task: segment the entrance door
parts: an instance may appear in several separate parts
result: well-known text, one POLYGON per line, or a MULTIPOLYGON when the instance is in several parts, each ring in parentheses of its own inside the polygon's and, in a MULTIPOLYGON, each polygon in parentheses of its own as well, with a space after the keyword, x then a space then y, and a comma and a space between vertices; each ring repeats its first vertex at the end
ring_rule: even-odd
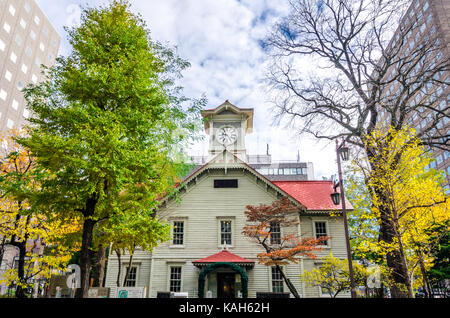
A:
POLYGON ((235 273, 217 273, 217 297, 220 298, 235 298, 235 273))

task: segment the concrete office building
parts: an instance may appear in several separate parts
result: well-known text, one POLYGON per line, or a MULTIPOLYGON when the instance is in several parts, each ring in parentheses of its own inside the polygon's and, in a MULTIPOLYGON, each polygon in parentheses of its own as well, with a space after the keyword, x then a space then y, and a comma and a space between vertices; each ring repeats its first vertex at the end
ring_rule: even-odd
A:
MULTIPOLYGON (((22 89, 31 83, 37 83, 44 78, 41 74, 41 64, 49 66, 54 64, 59 49, 61 38, 34 0, 0 0, 0 129, 2 134, 10 129, 22 127, 31 114, 27 108, 22 89)), ((7 269, 17 268, 18 256, 18 249, 6 244, 0 263, 0 280, 7 269)), ((33 253, 42 253, 42 245, 37 241, 37 248, 33 249, 33 253)), ((5 294, 7 286, 3 284, 0 288, 0 295, 5 294)), ((2 154, 6 153, 7 149, 0 148, 2 154)))
POLYGON ((48 65, 53 65, 57 56, 61 38, 34 0, 0 0, 0 120, 0 127, 2 131, 13 128, 20 128, 26 121, 30 114, 26 107, 22 89, 31 83, 36 83, 42 80, 41 69, 41 64, 48 65))
MULTIPOLYGON (((431 39, 435 44, 426 57, 427 61, 414 64, 414 69, 400 65, 400 68, 406 69, 407 75, 413 77, 423 71, 421 67, 428 67, 431 72, 433 66, 448 64, 440 71, 436 71, 430 80, 409 100, 410 104, 419 105, 424 104, 428 107, 421 107, 407 118, 410 126, 421 132, 425 132, 430 136, 442 136, 441 142, 445 143, 447 139, 447 145, 442 144, 441 147, 431 149, 432 155, 436 160, 428 166, 444 172, 447 179, 446 190, 450 194, 450 150, 448 146, 448 137, 450 133, 450 74, 448 63, 450 50, 449 46, 450 30, 449 20, 450 16, 450 0, 412 0, 391 40, 389 48, 396 47, 400 42, 402 48, 399 54, 403 57, 413 56, 423 42, 431 39), (431 125, 437 113, 441 117, 435 128, 431 129, 431 125)), ((394 80, 388 90, 388 95, 395 96, 404 88, 394 80)), ((383 109, 381 115, 385 117, 387 123, 390 115, 383 109)), ((411 90, 415 90, 419 83, 411 84, 411 90)), ((397 70, 399 65, 393 65, 393 69, 397 70)), ((387 76, 388 81, 392 74, 387 76)), ((419 80, 427 80, 423 78, 419 80)))

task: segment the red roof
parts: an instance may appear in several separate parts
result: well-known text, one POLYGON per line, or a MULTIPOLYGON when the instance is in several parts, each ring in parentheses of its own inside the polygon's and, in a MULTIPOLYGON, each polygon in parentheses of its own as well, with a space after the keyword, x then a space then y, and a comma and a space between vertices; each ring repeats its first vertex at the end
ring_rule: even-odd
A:
MULTIPOLYGON (((274 184, 293 197, 302 204, 306 206, 307 210, 311 210, 315 211, 320 210, 342 210, 342 203, 337 206, 332 202, 331 195, 334 191, 332 181, 273 181, 274 184)), ((346 209, 353 209, 351 204, 346 198, 346 209)))
POLYGON ((232 253, 225 249, 218 253, 193 262, 191 263, 198 264, 204 264, 211 263, 224 262, 233 263, 244 264, 253 265, 254 263, 253 261, 246 259, 232 253))

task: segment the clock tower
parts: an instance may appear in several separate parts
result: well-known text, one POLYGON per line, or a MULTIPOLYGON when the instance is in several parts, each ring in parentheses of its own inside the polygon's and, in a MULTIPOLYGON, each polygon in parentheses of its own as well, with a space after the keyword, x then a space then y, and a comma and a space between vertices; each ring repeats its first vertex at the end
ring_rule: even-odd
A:
POLYGON ((204 119, 204 125, 206 133, 210 136, 209 153, 209 160, 225 149, 232 153, 245 162, 247 162, 247 155, 245 145, 245 137, 247 133, 251 133, 253 128, 253 118, 254 110, 249 108, 239 108, 232 104, 228 100, 216 108, 202 111, 202 116, 204 119))

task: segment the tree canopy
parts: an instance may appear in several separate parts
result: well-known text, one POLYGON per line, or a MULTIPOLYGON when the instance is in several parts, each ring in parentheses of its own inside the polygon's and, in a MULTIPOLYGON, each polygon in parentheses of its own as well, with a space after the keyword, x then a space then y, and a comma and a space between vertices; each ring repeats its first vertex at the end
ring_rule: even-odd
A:
POLYGON ((176 86, 176 80, 189 64, 177 56, 175 51, 152 40, 148 29, 141 16, 131 13, 129 1, 115 0, 108 5, 95 8, 84 8, 80 25, 67 30, 72 50, 68 57, 57 57, 57 65, 45 70, 46 81, 26 89, 26 97, 33 116, 30 120, 29 136, 17 139, 19 143, 32 152, 40 168, 49 173, 42 179, 40 189, 29 194, 35 204, 61 216, 72 215, 82 217, 84 221, 81 256, 81 288, 83 295, 87 297, 87 287, 90 264, 89 250, 94 240, 94 227, 102 225, 102 221, 125 217, 131 211, 150 211, 158 207, 158 199, 162 194, 170 192, 184 166, 180 155, 183 143, 187 142, 198 128, 199 108, 203 100, 190 100, 183 96, 181 88, 176 86))

